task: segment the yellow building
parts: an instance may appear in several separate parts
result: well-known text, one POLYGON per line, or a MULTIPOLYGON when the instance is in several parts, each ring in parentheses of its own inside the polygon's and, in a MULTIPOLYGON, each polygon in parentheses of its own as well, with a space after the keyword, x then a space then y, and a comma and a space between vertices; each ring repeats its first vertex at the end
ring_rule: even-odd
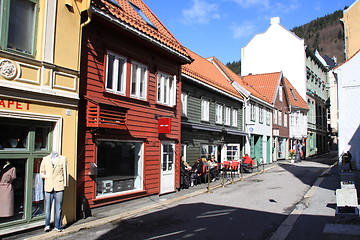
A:
POLYGON ((360 1, 356 0, 349 8, 343 11, 344 16, 343 17, 342 21, 344 22, 345 36, 345 45, 346 59, 347 59, 355 54, 360 48, 360 1))
POLYGON ((4 174, 0 173, 0 204, 2 209, 9 213, 0 213, 0 235, 39 226, 44 225, 44 195, 39 170, 39 166, 43 157, 55 151, 68 158, 69 184, 64 193, 63 218, 64 224, 74 221, 76 217, 76 189, 77 133, 79 90, 79 85, 81 25, 81 11, 87 7, 88 1, 66 0, 2 0, 0 4, 0 29, 1 34, 0 39, 0 169, 8 162, 15 168, 16 177, 11 184, 2 184, 5 180, 1 178, 4 174), (3 191, 7 193, 6 198, 1 199, 3 191))

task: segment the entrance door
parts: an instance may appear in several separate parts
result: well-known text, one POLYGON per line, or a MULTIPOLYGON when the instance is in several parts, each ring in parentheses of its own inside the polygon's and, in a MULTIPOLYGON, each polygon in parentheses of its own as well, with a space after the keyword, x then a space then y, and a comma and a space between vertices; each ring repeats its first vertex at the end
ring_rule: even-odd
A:
POLYGON ((174 163, 175 155, 174 151, 175 145, 173 142, 162 142, 161 147, 161 171, 160 194, 164 194, 166 193, 173 192, 175 189, 175 178, 174 163))

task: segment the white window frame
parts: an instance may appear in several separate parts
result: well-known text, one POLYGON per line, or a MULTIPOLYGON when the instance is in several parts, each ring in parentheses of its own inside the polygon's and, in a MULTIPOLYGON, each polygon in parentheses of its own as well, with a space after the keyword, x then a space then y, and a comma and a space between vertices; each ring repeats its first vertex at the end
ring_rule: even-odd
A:
POLYGON ((172 107, 176 105, 176 75, 172 76, 168 74, 162 72, 158 72, 157 87, 158 85, 157 92, 157 102, 164 105, 170 106, 172 107))
POLYGON ((278 124, 278 111, 279 110, 275 109, 273 111, 273 124, 276 125, 278 124))
POLYGON ((181 102, 182 116, 187 116, 188 100, 188 94, 186 92, 182 92, 181 95, 181 102))
POLYGON ((284 113, 284 117, 283 124, 284 122, 284 127, 288 127, 288 123, 287 119, 288 115, 287 113, 284 113))
POLYGON ((278 113, 278 125, 281 126, 282 126, 282 111, 279 110, 278 113))
POLYGON ((215 123, 218 124, 223 124, 223 105, 219 104, 216 104, 215 107, 215 123))
POLYGON ((283 102, 283 87, 281 86, 279 86, 279 101, 282 102, 283 102))
POLYGON ((255 112, 255 105, 251 103, 250 104, 250 120, 252 121, 256 121, 255 112))
POLYGON ((264 108, 261 106, 259 106, 259 123, 263 123, 264 121, 264 113, 263 115, 264 111, 264 108))
POLYGON ((226 106, 224 108, 224 125, 230 126, 231 124, 231 108, 226 106))
POLYGON ((232 109, 232 125, 233 127, 237 127, 238 125, 238 110, 236 109, 232 109))
POLYGON ((122 95, 126 95, 126 81, 127 63, 127 59, 124 57, 113 52, 107 50, 106 74, 106 76, 105 87, 106 91, 122 95), (114 57, 114 59, 112 67, 112 77, 111 75, 112 81, 111 86, 108 86, 110 67, 110 55, 114 57), (119 72, 121 61, 122 60, 123 61, 122 66, 123 64, 122 69, 123 69, 120 77, 119 76, 119 72))
POLYGON ((266 124, 269 125, 270 125, 271 121, 270 123, 271 116, 271 113, 269 109, 266 109, 266 124))
POLYGON ((148 72, 148 67, 145 65, 141 63, 132 60, 131 64, 131 68, 130 87, 130 96, 137 99, 146 100, 147 96, 147 92, 148 72), (144 70, 143 74, 142 75, 142 70, 144 70), (133 70, 136 69, 136 71, 133 70))
POLYGON ((209 113, 210 105, 210 101, 206 99, 201 99, 201 121, 204 121, 209 122, 209 113))

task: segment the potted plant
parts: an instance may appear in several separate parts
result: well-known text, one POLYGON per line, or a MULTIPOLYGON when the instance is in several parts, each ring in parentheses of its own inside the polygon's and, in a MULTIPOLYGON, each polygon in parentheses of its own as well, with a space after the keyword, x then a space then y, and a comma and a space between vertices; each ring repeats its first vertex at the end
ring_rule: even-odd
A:
POLYGON ((289 153, 290 158, 292 163, 294 162, 295 153, 295 149, 291 149, 289 153))

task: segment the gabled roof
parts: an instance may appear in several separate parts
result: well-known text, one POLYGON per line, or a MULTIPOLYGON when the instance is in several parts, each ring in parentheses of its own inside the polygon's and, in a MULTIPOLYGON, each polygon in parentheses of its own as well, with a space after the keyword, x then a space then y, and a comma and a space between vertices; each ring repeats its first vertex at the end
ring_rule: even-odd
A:
POLYGON ((222 74, 217 67, 208 60, 195 53, 188 49, 187 50, 191 58, 195 60, 191 63, 182 66, 182 73, 197 80, 207 84, 220 90, 232 95, 233 96, 242 100, 244 99, 233 87, 226 77, 226 76, 222 74))
POLYGON ((360 52, 360 49, 358 50, 350 57, 345 61, 342 63, 333 68, 333 70, 335 70, 344 64, 348 62, 355 56, 360 52))
POLYGON ((309 110, 309 108, 306 102, 300 95, 290 82, 286 77, 284 77, 287 94, 289 98, 290 105, 295 107, 307 110, 309 110))
POLYGON ((187 62, 192 62, 184 47, 180 43, 148 7, 142 0, 91 0, 92 11, 97 14, 122 27, 127 30, 139 35, 141 37, 146 38, 151 42, 183 58, 187 62), (135 10, 133 5, 137 6, 141 13, 135 10), (144 14, 146 16, 141 16, 140 14, 144 14))
POLYGON ((277 92, 282 76, 282 72, 275 72, 273 73, 255 74, 251 75, 247 75, 242 77, 242 80, 247 84, 259 94, 261 95, 261 99, 262 99, 273 105, 275 104, 275 99, 277 92))

